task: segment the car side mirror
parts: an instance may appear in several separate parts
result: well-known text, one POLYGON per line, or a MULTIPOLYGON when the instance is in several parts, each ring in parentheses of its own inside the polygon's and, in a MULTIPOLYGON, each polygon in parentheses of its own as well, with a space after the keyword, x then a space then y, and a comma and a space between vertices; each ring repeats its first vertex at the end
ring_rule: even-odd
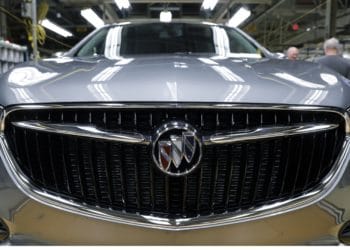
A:
POLYGON ((66 51, 57 51, 59 52, 55 52, 52 56, 57 58, 62 57, 65 55, 66 51))
POLYGON ((286 59, 287 58, 285 54, 280 52, 277 52, 273 53, 273 56, 278 59, 286 59))

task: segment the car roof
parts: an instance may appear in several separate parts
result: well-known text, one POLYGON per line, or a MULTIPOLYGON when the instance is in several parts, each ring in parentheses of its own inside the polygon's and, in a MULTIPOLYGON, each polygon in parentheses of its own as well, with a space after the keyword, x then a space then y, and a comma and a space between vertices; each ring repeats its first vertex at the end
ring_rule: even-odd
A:
POLYGON ((197 19, 174 19, 170 22, 162 22, 158 20, 160 19, 152 19, 150 20, 134 20, 117 23, 106 25, 107 27, 110 26, 119 26, 130 25, 149 24, 167 24, 171 25, 173 23, 194 24, 202 25, 205 26, 226 26, 223 24, 219 24, 210 22, 203 20, 197 19))

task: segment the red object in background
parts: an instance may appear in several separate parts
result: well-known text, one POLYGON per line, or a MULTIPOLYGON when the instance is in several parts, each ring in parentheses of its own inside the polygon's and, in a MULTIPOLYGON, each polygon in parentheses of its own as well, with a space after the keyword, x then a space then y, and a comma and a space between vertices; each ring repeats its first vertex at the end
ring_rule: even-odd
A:
POLYGON ((299 29, 299 25, 296 23, 292 25, 293 32, 294 31, 300 30, 299 29))

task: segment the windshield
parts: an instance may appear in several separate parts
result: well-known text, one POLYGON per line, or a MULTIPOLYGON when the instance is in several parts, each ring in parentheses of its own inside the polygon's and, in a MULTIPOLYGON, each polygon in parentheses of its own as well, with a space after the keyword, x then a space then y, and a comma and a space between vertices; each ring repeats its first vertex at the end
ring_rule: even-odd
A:
POLYGON ((147 24, 137 24, 121 26, 114 26, 103 29, 94 36, 80 48, 76 55, 80 57, 103 55, 109 58, 114 58, 119 56, 156 54, 191 53, 207 53, 225 56, 258 58, 263 57, 258 47, 236 30, 231 28, 219 26, 211 25, 180 23, 149 23, 147 24))

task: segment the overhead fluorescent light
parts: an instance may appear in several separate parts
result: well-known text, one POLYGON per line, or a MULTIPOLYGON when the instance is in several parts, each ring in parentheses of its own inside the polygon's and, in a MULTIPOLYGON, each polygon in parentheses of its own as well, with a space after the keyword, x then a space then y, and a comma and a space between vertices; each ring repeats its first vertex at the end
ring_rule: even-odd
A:
POLYGON ((161 11, 160 14, 160 22, 171 22, 172 18, 172 13, 169 11, 161 11))
POLYGON ((47 19, 45 19, 41 22, 42 26, 43 26, 48 29, 64 37, 70 37, 74 35, 70 32, 64 29, 47 19))
POLYGON ((242 23, 248 18, 250 17, 251 13, 252 12, 248 9, 244 7, 241 7, 231 18, 227 23, 227 26, 233 27, 237 27, 242 23))
POLYGON ((129 0, 115 0, 116 5, 117 5, 120 10, 124 9, 128 9, 130 6, 130 4, 129 0))
POLYGON ((104 26, 104 23, 102 19, 90 8, 88 9, 81 10, 80 14, 91 24, 96 28, 100 28, 100 27, 104 26))
POLYGON ((215 7, 218 1, 219 0, 203 0, 203 2, 201 8, 205 9, 203 10, 208 10, 212 11, 215 7))

